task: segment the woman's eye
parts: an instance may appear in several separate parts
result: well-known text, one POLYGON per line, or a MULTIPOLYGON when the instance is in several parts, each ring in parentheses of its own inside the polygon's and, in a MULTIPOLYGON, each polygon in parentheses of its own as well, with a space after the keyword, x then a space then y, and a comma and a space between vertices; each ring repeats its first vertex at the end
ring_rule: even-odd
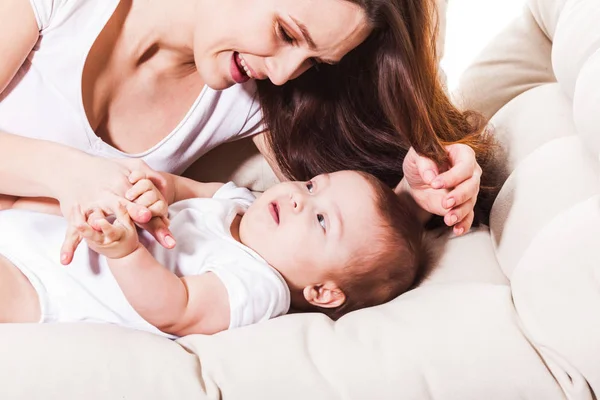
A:
POLYGON ((309 193, 312 193, 313 191, 313 185, 311 181, 310 181, 306 183, 306 186, 309 193))
POLYGON ((319 223, 323 229, 324 230, 326 230, 326 226, 325 219, 322 214, 317 214, 317 219, 319 223))
POLYGON ((294 38, 290 36, 283 26, 279 25, 279 33, 281 37, 284 41, 288 43, 292 43, 294 42, 294 38))

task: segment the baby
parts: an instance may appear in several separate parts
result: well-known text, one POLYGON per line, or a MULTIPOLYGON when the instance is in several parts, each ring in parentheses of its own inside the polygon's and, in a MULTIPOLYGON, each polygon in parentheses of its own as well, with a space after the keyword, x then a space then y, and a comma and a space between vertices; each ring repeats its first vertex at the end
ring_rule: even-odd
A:
MULTIPOLYGON (((174 337, 197 333, 209 334, 262 321, 287 313, 290 307, 298 311, 320 311, 335 319, 350 311, 387 302, 413 286, 424 269, 428 253, 422 240, 422 227, 415 214, 415 205, 409 197, 400 197, 371 175, 352 171, 343 171, 319 176, 308 182, 286 182, 275 185, 256 199, 250 191, 232 184, 201 183, 178 177, 171 177, 170 194, 165 197, 175 201, 169 208, 170 228, 178 242, 174 250, 162 248, 146 231, 138 231, 124 208, 117 210, 114 221, 101 219, 94 230, 81 214, 77 226, 84 240, 69 267, 63 267, 57 257, 66 229, 66 221, 61 217, 22 210, 0 211, 0 301, 0 322, 38 321, 43 322, 90 321, 112 323, 174 337)), ((148 206, 165 199, 151 182, 135 172, 127 197, 148 206)))

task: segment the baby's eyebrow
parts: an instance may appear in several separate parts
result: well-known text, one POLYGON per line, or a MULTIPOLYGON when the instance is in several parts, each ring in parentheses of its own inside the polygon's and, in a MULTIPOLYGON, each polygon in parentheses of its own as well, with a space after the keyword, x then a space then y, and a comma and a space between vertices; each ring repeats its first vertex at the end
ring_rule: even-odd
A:
POLYGON ((319 175, 320 180, 324 180, 326 184, 326 186, 329 186, 330 182, 331 179, 329 174, 325 173, 326 174, 319 175))
POLYGON ((343 237, 344 225, 343 215, 337 203, 335 203, 334 206, 334 212, 337 223, 336 235, 339 241, 343 237))

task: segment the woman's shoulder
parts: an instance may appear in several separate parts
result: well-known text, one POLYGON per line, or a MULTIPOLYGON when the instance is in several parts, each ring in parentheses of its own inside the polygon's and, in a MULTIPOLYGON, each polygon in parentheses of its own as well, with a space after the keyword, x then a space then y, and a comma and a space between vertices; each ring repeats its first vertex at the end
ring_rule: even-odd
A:
POLYGON ((103 10, 107 8, 107 11, 113 10, 119 2, 119 0, 30 0, 30 1, 40 32, 46 31, 55 27, 64 25, 64 22, 70 18, 81 16, 85 16, 85 18, 100 18, 104 19, 105 16, 103 10))

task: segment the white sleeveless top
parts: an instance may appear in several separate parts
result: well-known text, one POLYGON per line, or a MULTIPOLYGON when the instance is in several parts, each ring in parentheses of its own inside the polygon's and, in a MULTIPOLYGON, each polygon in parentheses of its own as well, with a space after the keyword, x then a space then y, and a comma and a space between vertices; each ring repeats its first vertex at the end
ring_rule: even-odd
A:
POLYGON ((254 82, 234 86, 222 91, 215 91, 205 86, 187 114, 177 127, 160 142, 149 150, 138 154, 126 154, 103 142, 93 131, 87 119, 83 105, 81 89, 82 75, 87 56, 96 39, 116 9, 120 0, 30 0, 40 31, 40 39, 11 83, 0 96, 0 130, 17 135, 59 142, 97 156, 141 158, 156 170, 179 174, 201 156, 219 144, 261 132, 261 116, 254 82))

